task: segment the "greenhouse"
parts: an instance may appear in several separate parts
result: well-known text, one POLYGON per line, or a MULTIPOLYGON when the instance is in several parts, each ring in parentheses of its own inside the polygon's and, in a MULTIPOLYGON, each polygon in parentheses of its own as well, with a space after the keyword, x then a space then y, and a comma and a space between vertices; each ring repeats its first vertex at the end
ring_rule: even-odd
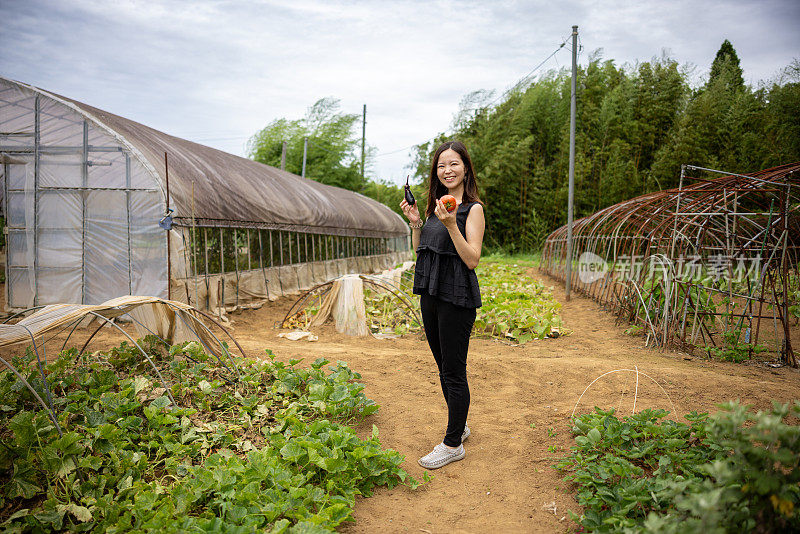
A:
POLYGON ((383 205, 357 193, 327 185, 262 164, 172 136, 62 96, 0 77, 0 175, 3 181, 3 215, 6 227, 6 308, 18 309, 55 303, 97 304, 121 295, 148 295, 185 302, 201 309, 218 309, 293 293, 344 274, 379 272, 409 257, 409 229, 400 216, 383 205))

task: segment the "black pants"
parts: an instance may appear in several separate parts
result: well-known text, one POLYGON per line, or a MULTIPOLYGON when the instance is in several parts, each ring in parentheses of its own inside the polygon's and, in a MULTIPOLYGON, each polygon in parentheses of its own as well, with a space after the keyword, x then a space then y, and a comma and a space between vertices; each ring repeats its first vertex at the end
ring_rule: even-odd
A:
POLYGON ((438 368, 441 386, 448 409, 448 424, 444 444, 455 448, 461 444, 461 437, 466 423, 470 401, 470 395, 467 379, 466 367, 469 339, 476 316, 476 309, 461 307, 441 300, 428 294, 422 294, 421 299, 421 310, 425 334, 438 368))

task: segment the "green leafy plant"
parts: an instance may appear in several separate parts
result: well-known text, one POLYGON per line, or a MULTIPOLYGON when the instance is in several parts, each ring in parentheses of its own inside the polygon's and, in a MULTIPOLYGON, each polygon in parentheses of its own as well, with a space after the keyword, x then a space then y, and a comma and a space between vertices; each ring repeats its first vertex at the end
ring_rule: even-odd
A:
MULTIPOLYGON (((473 336, 492 338, 522 344, 532 340, 559 336, 562 332, 562 323, 559 312, 561 306, 543 284, 530 276, 527 271, 535 266, 533 259, 498 256, 492 256, 483 260, 477 269, 483 306, 478 308, 473 332, 473 336)), ((365 308, 369 327, 372 332, 391 332, 398 335, 421 332, 421 326, 390 293, 374 291, 365 286, 365 308)), ((413 282, 413 270, 405 271, 400 285, 409 293, 413 282)), ((313 315, 317 310, 310 306, 305 309, 305 317, 313 315)), ((413 302, 419 312, 419 298, 414 298, 413 302)))
POLYGON ((800 275, 796 273, 788 275, 787 292, 788 312, 790 316, 794 317, 796 325, 800 318, 800 275))
POLYGON ((575 445, 568 456, 557 465, 577 489, 577 500, 584 508, 582 515, 570 514, 587 532, 751 532, 776 532, 800 529, 800 519, 796 510, 800 500, 800 428, 788 420, 800 416, 800 401, 792 406, 776 404, 771 411, 754 413, 738 403, 727 403, 719 414, 711 416, 694 412, 685 416, 688 424, 664 420, 667 414, 665 410, 646 410, 620 420, 610 411, 600 410, 574 418, 575 445))
POLYGON ((753 356, 768 351, 767 347, 761 344, 750 343, 742 340, 743 336, 744 324, 742 320, 737 320, 733 312, 736 307, 736 303, 731 301, 726 297, 721 301, 721 306, 726 306, 726 311, 721 313, 721 318, 724 325, 724 330, 721 335, 722 343, 720 346, 705 346, 705 350, 709 356, 713 356, 724 361, 728 361, 738 363, 751 359, 753 356))
POLYGON ((677 533, 691 531, 720 532, 787 532, 800 530, 800 430, 796 423, 800 413, 800 401, 791 406, 774 403, 772 410, 753 413, 745 406, 732 402, 722 405, 723 411, 709 420, 707 445, 725 452, 710 463, 703 466, 704 478, 701 482, 674 481, 670 486, 670 499, 675 508, 667 514, 650 513, 643 525, 648 532, 677 533))
POLYGON ((748 343, 741 341, 741 328, 732 327, 727 331, 722 333, 722 338, 723 344, 719 347, 706 346, 704 349, 709 356, 713 356, 724 361, 728 361, 738 363, 751 359, 753 355, 765 352, 768 350, 764 345, 748 343))
POLYGON ((632 336, 635 336, 641 334, 644 330, 642 326, 638 325, 631 325, 631 326, 624 330, 624 334, 632 336))
POLYGON ((410 269, 402 273, 399 285, 410 298, 410 302, 417 311, 417 316, 410 312, 405 303, 401 302, 396 295, 391 292, 376 289, 376 287, 364 284, 365 310, 370 331, 374 333, 388 333, 398 335, 404 335, 408 333, 418 333, 423 329, 417 318, 419 314, 419 299, 411 296, 411 289, 413 285, 414 270, 410 269))
POLYGON ((533 266, 520 263, 510 263, 488 260, 478 265, 477 273, 481 287, 483 306, 478 309, 473 335, 481 337, 492 337, 524 344, 533 339, 542 339, 560 334, 562 325, 559 311, 561 306, 543 284, 529 276, 526 271, 533 266))
MULTIPOLYGON (((266 360, 240 359, 238 380, 195 342, 167 348, 152 337, 142 342, 167 381, 178 406, 173 405, 162 385, 147 375, 135 348, 125 343, 104 354, 80 355, 73 349, 62 353, 45 367, 63 437, 21 382, 10 372, 0 373, 0 511, 0 526, 5 531, 181 532, 192 531, 239 532, 329 532, 350 518, 356 495, 368 496, 375 486, 419 485, 401 469, 402 455, 381 447, 375 426, 371 438, 362 441, 345 423, 361 420, 379 408, 364 395, 359 375, 342 362, 325 370, 328 360, 318 359, 308 369, 295 367, 301 360, 282 363, 269 352, 266 360)), ((14 359, 14 365, 37 389, 43 391, 35 361, 29 353, 14 359)))

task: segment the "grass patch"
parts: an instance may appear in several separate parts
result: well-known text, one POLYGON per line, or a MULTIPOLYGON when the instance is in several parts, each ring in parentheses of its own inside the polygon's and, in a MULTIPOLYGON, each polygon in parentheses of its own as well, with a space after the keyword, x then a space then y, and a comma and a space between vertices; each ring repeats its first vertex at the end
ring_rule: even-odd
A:
POLYGON ((482 256, 481 262, 485 262, 503 264, 517 264, 526 267, 538 267, 541 260, 541 252, 536 252, 532 253, 511 255, 499 253, 492 253, 482 256))

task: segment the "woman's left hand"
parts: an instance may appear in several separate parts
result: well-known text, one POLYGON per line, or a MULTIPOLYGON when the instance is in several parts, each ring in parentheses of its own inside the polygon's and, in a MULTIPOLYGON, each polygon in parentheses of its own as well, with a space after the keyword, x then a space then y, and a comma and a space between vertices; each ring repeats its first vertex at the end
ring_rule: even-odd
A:
POLYGON ((458 205, 452 212, 448 212, 444 204, 440 199, 436 199, 436 206, 434 210, 434 213, 440 221, 444 224, 446 228, 457 228, 456 219, 456 213, 458 209, 458 205))

